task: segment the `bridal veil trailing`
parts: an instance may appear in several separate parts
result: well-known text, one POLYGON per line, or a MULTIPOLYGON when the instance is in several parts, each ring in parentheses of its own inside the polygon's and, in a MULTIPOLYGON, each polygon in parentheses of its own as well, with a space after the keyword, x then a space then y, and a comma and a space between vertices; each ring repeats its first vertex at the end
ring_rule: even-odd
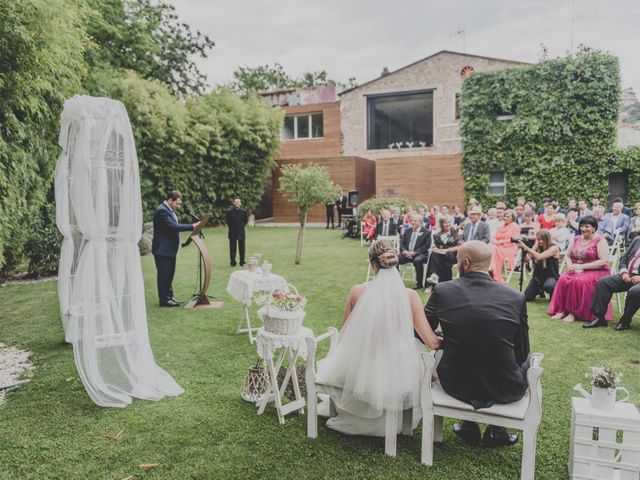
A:
MULTIPOLYGON (((330 419, 326 425, 345 433, 384 436, 384 410, 399 411, 419 406, 420 382, 423 372, 423 365, 419 356, 419 348, 414 336, 412 314, 407 291, 396 268, 380 269, 362 293, 341 332, 335 350, 318 363, 318 376, 322 383, 339 387, 332 396, 338 409, 338 416, 330 419)), ((419 419, 417 415, 413 417, 416 424, 419 419)))
POLYGON ((108 407, 124 407, 132 402, 132 397, 156 401, 167 395, 175 396, 184 392, 168 373, 156 365, 148 337, 144 287, 138 245, 142 229, 142 213, 137 155, 129 119, 122 103, 105 98, 75 96, 65 103, 61 118, 60 145, 63 149, 56 166, 56 223, 63 236, 59 273, 59 299, 66 341, 72 343, 78 373, 90 398, 98 405, 108 407))

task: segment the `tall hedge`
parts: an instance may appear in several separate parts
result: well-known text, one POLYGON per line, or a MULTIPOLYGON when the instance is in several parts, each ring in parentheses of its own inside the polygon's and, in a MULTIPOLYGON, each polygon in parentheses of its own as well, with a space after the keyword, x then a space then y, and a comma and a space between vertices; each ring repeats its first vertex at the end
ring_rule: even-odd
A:
POLYGON ((640 200, 640 181, 634 163, 638 158, 637 153, 619 151, 615 146, 620 90, 619 64, 617 58, 609 54, 583 48, 577 55, 543 61, 537 64, 506 69, 494 72, 476 72, 465 80, 462 92, 461 134, 463 145, 463 171, 467 196, 490 203, 495 199, 488 196, 488 175, 491 170, 505 171, 507 186, 506 199, 513 203, 517 196, 523 195, 538 202, 545 196, 552 195, 563 201, 570 196, 608 195, 608 173, 630 171, 629 182, 630 200, 640 200), (514 115, 511 120, 498 120, 499 116, 514 115))
POLYGON ((123 77, 104 81, 111 84, 105 93, 124 102, 131 121, 139 159, 143 207, 146 220, 150 219, 154 208, 161 202, 168 191, 178 189, 184 194, 186 205, 199 214, 212 211, 215 223, 222 222, 234 196, 239 195, 250 210, 259 202, 263 192, 262 185, 279 147, 279 134, 282 117, 280 112, 254 96, 242 99, 224 91, 182 100, 172 94, 166 85, 156 81, 142 79, 136 73, 129 72, 123 77))
POLYGON ((24 258, 24 248, 32 226, 51 187, 51 180, 57 155, 58 120, 64 100, 78 90, 86 70, 83 57, 87 42, 81 22, 84 11, 81 4, 71 0, 0 0, 0 213, 0 272, 6 272, 21 264, 24 258))

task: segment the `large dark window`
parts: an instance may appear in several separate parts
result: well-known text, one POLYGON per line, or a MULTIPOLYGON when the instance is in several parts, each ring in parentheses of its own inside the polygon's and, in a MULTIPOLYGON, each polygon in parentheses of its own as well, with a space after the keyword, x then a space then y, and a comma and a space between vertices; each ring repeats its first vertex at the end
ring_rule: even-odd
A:
POLYGON ((398 143, 402 143, 401 147, 417 147, 433 145, 433 91, 428 91, 369 96, 367 100, 368 110, 368 149, 390 149, 398 143))

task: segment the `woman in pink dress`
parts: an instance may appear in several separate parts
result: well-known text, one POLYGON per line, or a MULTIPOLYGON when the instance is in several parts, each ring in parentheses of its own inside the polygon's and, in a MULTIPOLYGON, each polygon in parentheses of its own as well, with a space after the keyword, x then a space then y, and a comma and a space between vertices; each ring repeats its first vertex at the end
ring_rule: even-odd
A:
POLYGON ((517 249, 517 245, 511 242, 511 238, 520 237, 520 226, 515 221, 515 216, 512 210, 506 210, 503 215, 503 223, 497 228, 495 236, 492 243, 496 245, 497 249, 497 266, 501 267, 506 259, 509 270, 513 269, 517 249))
MULTIPOLYGON (((576 236, 566 253, 567 271, 561 275, 552 296, 547 312, 554 320, 561 320, 566 323, 570 323, 578 319, 590 322, 595 318, 590 308, 591 303, 598 280, 604 276, 610 275, 610 269, 608 265, 609 255, 608 243, 604 237, 595 234, 598 224, 596 218, 589 215, 581 219, 579 225, 581 236, 576 236)), ((611 305, 609 305, 604 319, 610 322, 613 318, 611 305)))
POLYGON ((362 220, 364 222, 363 229, 368 241, 372 241, 374 237, 376 225, 377 225, 377 219, 373 214, 371 209, 368 209, 365 215, 362 220))

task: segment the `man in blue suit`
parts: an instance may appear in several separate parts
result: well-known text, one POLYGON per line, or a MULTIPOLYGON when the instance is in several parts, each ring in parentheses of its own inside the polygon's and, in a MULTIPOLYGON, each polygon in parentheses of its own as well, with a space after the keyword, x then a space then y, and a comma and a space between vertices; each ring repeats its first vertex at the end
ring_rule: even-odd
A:
POLYGON ((175 271, 176 257, 180 242, 179 233, 183 231, 191 231, 198 226, 199 222, 194 224, 179 224, 175 211, 182 206, 182 195, 177 191, 172 191, 167 196, 166 200, 156 208, 153 217, 154 232, 152 246, 152 250, 157 270, 157 285, 160 307, 175 307, 181 304, 173 298, 172 283, 175 271))

